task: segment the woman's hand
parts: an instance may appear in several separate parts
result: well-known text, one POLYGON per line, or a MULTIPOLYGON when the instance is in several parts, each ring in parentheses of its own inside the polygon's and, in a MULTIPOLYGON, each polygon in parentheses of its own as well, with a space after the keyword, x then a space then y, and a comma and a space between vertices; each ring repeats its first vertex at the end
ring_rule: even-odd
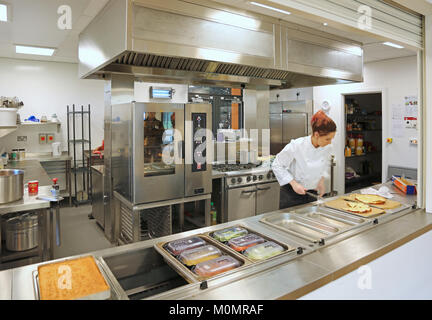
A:
POLYGON ((293 179, 290 183, 293 189, 297 194, 304 195, 306 194, 307 189, 304 188, 301 184, 294 180, 293 179))
POLYGON ((325 193, 325 191, 324 178, 321 178, 318 184, 316 189, 318 193, 318 194, 321 198, 325 193))

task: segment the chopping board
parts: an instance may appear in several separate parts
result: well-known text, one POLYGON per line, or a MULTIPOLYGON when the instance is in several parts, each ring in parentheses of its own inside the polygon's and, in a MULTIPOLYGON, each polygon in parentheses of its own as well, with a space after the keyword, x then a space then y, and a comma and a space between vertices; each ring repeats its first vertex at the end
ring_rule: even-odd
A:
MULTIPOLYGON (((386 202, 383 204, 373 204, 373 206, 384 210, 389 210, 397 208, 401 206, 402 204, 399 202, 387 199, 386 198, 386 202)), ((356 201, 355 198, 357 194, 351 194, 349 195, 340 197, 343 199, 346 199, 356 201)))
POLYGON ((385 211, 379 208, 371 207, 372 211, 365 213, 357 213, 348 211, 343 209, 343 208, 347 207, 347 201, 342 198, 338 198, 340 199, 332 200, 327 202, 326 201, 324 205, 330 208, 341 210, 345 212, 363 217, 371 217, 386 213, 385 212, 385 211))

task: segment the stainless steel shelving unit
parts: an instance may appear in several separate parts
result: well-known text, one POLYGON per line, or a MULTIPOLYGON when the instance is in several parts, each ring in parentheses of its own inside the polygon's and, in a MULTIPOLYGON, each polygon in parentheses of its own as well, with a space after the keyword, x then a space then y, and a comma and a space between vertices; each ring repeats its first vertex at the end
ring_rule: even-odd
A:
POLYGON ((91 202, 92 179, 90 163, 85 160, 85 151, 91 152, 91 106, 88 104, 86 111, 82 105, 80 109, 76 110, 75 105, 72 105, 72 112, 68 104, 67 109, 68 155, 73 154, 73 166, 72 170, 74 182, 74 189, 73 200, 76 205, 86 204, 91 202), (81 133, 77 132, 77 121, 81 121, 81 133), (79 178, 81 178, 82 190, 78 191, 78 187, 77 183, 79 178), (88 137, 85 139, 85 125, 88 124, 88 137), (77 155, 77 151, 81 146, 81 159, 78 159, 77 155), (85 116, 89 117, 86 121, 84 120, 85 116), (72 127, 72 137, 70 131, 72 127))

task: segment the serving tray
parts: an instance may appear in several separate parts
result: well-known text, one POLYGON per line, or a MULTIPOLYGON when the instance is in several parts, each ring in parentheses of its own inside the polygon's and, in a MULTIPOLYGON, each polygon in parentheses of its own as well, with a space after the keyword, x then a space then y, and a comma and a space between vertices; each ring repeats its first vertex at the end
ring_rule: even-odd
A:
POLYGON ((187 282, 192 283, 201 282, 222 275, 226 275, 236 271, 246 266, 251 264, 251 262, 243 256, 235 251, 228 248, 216 240, 211 238, 204 234, 199 234, 195 236, 202 238, 209 244, 214 246, 220 250, 223 255, 227 255, 232 257, 239 261, 241 265, 238 267, 221 273, 210 277, 204 277, 197 274, 193 272, 193 267, 188 267, 181 262, 177 257, 173 255, 166 249, 166 245, 172 241, 161 242, 154 245, 155 250, 160 254, 161 254, 165 261, 184 278, 187 282))

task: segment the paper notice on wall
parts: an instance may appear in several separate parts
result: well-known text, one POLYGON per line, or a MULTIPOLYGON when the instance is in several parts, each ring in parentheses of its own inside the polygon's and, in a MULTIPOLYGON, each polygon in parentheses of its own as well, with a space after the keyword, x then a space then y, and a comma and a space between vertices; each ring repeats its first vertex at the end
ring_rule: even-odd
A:
POLYGON ((404 118, 404 114, 405 110, 404 109, 404 105, 400 104, 393 104, 392 107, 392 137, 398 138, 399 137, 403 137, 404 135, 404 124, 405 126, 404 118))
POLYGON ((405 114, 404 118, 411 118, 411 120, 417 120, 418 114, 418 100, 417 96, 406 96, 405 99, 405 114))

